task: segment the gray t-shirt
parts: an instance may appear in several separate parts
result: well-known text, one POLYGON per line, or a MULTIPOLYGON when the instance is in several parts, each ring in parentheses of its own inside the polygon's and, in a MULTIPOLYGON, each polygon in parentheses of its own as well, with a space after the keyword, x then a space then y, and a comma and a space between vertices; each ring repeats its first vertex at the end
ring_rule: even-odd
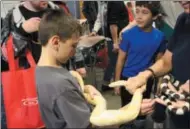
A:
POLYGON ((79 84, 78 84, 76 79, 65 69, 64 68, 44 67, 37 67, 36 70, 36 83, 38 96, 41 115, 44 122, 46 126, 46 128, 87 128, 90 124, 89 119, 91 111, 90 107, 83 96, 80 90, 79 84))

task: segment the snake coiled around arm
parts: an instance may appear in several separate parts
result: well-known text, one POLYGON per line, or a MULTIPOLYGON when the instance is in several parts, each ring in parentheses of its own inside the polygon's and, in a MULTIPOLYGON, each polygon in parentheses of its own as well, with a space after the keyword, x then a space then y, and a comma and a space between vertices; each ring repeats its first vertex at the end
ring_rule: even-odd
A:
MULTIPOLYGON (((82 92, 86 100, 91 104, 95 106, 91 114, 90 119, 91 124, 101 127, 106 126, 118 125, 122 124, 127 123, 134 120, 139 115, 141 106, 142 98, 142 93, 145 89, 144 90, 145 86, 142 88, 137 89, 133 96, 133 97, 130 103, 127 105, 117 110, 107 110, 107 106, 106 101, 102 95, 98 95, 93 98, 95 99, 91 99, 88 93, 85 92, 85 88, 83 80, 81 76, 75 71, 70 71, 70 72, 77 80, 82 90, 82 92)), ((113 87, 120 86, 122 84, 115 82, 113 87)))

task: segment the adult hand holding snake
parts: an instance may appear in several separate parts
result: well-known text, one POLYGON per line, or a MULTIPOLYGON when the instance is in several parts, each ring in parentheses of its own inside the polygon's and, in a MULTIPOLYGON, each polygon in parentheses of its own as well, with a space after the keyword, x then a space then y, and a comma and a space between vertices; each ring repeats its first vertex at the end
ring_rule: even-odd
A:
MULTIPOLYGON (((74 78, 75 77, 79 83, 82 93, 89 104, 95 105, 90 117, 90 121, 92 124, 93 125, 100 127, 105 127, 115 125, 113 126, 122 124, 127 123, 134 120, 139 115, 141 107, 142 97, 142 93, 145 91, 146 87, 145 85, 140 88, 137 89, 134 94, 130 103, 119 109, 111 110, 107 110, 107 104, 105 99, 104 98, 96 89, 89 85, 85 86, 82 77, 75 71, 70 71, 70 72, 74 78)), ((119 84, 121 83, 116 82, 115 83, 108 85, 111 87, 123 86, 119 84)))
MULTIPOLYGON (((187 83, 182 84, 179 89, 179 91, 176 90, 174 86, 170 83, 168 85, 169 90, 170 90, 177 94, 184 93, 182 92, 190 93, 189 89, 190 85, 189 86, 189 81, 189 80, 185 82, 187 83)), ((174 108, 181 108, 185 105, 185 101, 181 100, 176 100, 176 102, 171 102, 174 108)), ((159 98, 156 98, 156 102, 157 102, 163 105, 167 106, 166 102, 159 98)))
POLYGON ((145 72, 140 72, 137 76, 129 78, 125 83, 125 88, 130 92, 128 93, 134 94, 136 90, 146 84, 149 76, 149 74, 152 74, 148 71, 143 71, 145 72))

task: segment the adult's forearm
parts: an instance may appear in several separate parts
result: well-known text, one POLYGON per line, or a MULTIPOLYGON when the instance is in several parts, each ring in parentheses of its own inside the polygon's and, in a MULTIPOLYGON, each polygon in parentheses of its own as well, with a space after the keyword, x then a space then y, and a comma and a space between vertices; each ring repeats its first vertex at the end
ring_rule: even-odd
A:
POLYGON ((110 30, 113 41, 113 43, 118 43, 118 28, 116 24, 112 24, 111 26, 110 24, 110 30))
MULTIPOLYGON (((168 50, 167 49, 165 53, 158 61, 157 60, 155 64, 150 67, 150 69, 152 69, 154 73, 157 77, 162 76, 171 71, 172 67, 172 53, 168 50)), ((149 71, 147 70, 141 73, 140 74, 147 78, 147 79, 152 76, 152 73, 149 71)))
POLYGON ((162 76, 167 73, 172 69, 172 66, 171 65, 167 63, 161 58, 162 59, 158 60, 153 66, 149 67, 154 71, 155 75, 159 77, 160 76, 162 76))
MULTIPOLYGON (((160 60, 159 60, 152 66, 149 68, 151 69, 155 72, 154 73, 157 77, 162 76, 169 72, 172 68, 172 66, 171 65, 166 63, 163 59, 162 57, 160 60)), ((147 79, 151 77, 152 76, 153 76, 151 72, 147 70, 143 71, 145 72, 139 73, 142 75, 143 73, 143 76, 147 78, 147 79)))

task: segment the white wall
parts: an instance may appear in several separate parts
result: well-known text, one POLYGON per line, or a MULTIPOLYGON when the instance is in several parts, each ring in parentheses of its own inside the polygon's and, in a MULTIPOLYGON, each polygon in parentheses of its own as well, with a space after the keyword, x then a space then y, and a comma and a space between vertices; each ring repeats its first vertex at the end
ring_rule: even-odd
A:
POLYGON ((8 11, 9 10, 14 7, 18 2, 19 4, 19 1, 15 1, 5 0, 7 1, 3 0, 2 2, 1 0, 1 17, 3 17, 3 19, 8 11))

